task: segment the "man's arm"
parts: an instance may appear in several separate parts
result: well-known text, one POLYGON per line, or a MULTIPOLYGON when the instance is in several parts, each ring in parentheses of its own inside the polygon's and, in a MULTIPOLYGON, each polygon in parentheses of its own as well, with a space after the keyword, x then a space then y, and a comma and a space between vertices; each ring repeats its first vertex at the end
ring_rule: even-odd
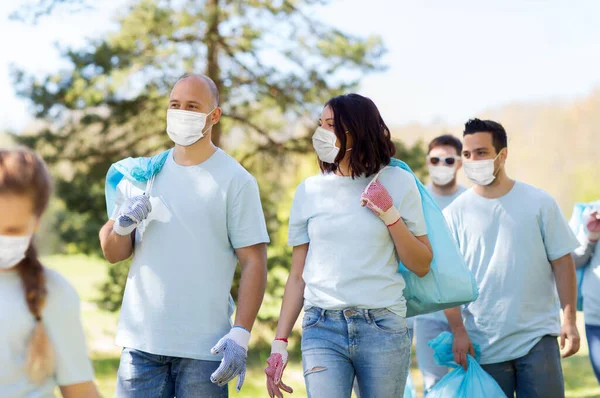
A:
POLYGON ((455 362, 460 365, 466 370, 468 365, 466 354, 469 353, 473 357, 475 356, 474 349, 463 323, 460 307, 455 307, 443 311, 444 313, 454 336, 453 343, 453 350, 455 362))
POLYGON ((555 278, 558 293, 563 311, 563 323, 560 338, 561 349, 565 349, 565 340, 566 342, 566 349, 562 355, 564 359, 578 352, 580 345, 580 339, 576 324, 577 285, 574 260, 570 253, 551 262, 555 278))
POLYGON ((236 251, 241 267, 241 278, 238 296, 238 305, 236 313, 235 322, 235 326, 241 326, 247 330, 251 331, 264 297, 267 277, 267 245, 264 243, 238 249, 236 251))
POLYGON ((114 222, 113 220, 109 220, 101 229, 99 235, 101 245, 104 256, 106 260, 113 264, 130 258, 133 252, 133 242, 135 231, 131 235, 121 236, 114 232, 113 228, 114 222))
POLYGON ((238 376, 237 391, 241 391, 245 378, 247 353, 251 330, 255 321, 263 299, 266 285, 267 271, 267 252, 265 243, 236 249, 242 272, 238 297, 238 306, 234 326, 227 335, 220 339, 211 350, 212 355, 225 354, 219 367, 211 376, 211 382, 223 386, 233 379, 238 376))

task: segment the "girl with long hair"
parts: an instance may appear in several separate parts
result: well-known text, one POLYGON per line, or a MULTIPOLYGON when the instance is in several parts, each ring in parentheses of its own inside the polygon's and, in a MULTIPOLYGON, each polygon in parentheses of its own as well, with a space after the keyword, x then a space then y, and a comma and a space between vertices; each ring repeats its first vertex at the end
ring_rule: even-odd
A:
POLYGON ((89 358, 80 317, 79 297, 73 287, 59 274, 44 267, 39 260, 33 241, 33 237, 50 198, 51 182, 46 166, 40 158, 29 150, 0 150, 0 397, 52 397, 57 385, 64 397, 99 397, 93 378, 93 371, 89 358))

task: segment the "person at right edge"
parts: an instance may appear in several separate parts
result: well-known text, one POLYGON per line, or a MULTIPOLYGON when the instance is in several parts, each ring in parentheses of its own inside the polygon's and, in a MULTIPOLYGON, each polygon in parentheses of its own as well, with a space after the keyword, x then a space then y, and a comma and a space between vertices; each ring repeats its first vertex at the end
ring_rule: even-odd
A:
POLYGON ((585 329, 589 350, 589 355, 595 375, 600 384, 600 296, 597 294, 600 289, 600 251, 597 243, 600 238, 600 211, 595 210, 587 217, 586 224, 587 233, 586 240, 573 254, 576 266, 579 268, 587 264, 583 281, 582 289, 583 301, 583 308, 585 320, 585 329))
POLYGON ((576 324, 576 283, 575 266, 572 254, 579 244, 554 199, 541 189, 509 178, 504 170, 508 155, 506 130, 499 123, 488 120, 471 119, 465 125, 463 148, 463 167, 467 177, 476 185, 463 194, 444 210, 447 221, 468 266, 476 278, 480 292, 478 299, 462 308, 457 307, 445 311, 454 336, 453 351, 456 362, 467 368, 466 353, 474 354, 472 342, 481 345, 481 367, 494 378, 508 397, 544 398, 565 397, 558 336, 564 359, 579 351, 580 340, 576 324), (560 326, 558 298, 563 311, 563 324, 560 326))

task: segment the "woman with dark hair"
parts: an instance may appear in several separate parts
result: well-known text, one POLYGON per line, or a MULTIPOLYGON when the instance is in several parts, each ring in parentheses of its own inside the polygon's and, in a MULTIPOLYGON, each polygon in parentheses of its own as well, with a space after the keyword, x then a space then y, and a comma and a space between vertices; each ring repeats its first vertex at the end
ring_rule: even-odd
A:
POLYGON ((281 390, 291 393, 291 388, 282 383, 282 374, 287 362, 287 339, 303 307, 305 311, 303 320, 302 353, 305 382, 309 397, 350 398, 355 376, 363 397, 395 397, 403 395, 409 369, 410 345, 405 318, 406 308, 403 292, 406 283, 397 271, 399 258, 416 275, 423 276, 428 273, 432 255, 418 189, 413 176, 400 168, 387 167, 395 151, 390 132, 372 100, 356 94, 348 94, 331 99, 324 107, 313 142, 323 172, 302 182, 296 191, 289 222, 289 244, 293 247, 292 266, 285 290, 278 327, 266 371, 269 396, 282 397, 281 390))

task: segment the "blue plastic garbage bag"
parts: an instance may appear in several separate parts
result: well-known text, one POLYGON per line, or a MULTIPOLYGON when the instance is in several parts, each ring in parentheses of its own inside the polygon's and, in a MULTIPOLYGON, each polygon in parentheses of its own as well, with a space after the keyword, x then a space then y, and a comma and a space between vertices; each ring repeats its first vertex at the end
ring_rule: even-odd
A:
MULTIPOLYGON (((587 238, 587 234, 586 221, 589 214, 595 210, 600 210, 600 201, 593 201, 595 202, 581 203, 577 203, 575 204, 569 224, 572 230, 582 244, 584 243, 587 238)), ((578 290, 577 305, 577 311, 583 311, 583 299, 581 290, 584 276, 588 264, 576 269, 578 290)))
POLYGON ((403 398, 415 398, 417 397, 415 387, 412 378, 411 374, 409 373, 406 384, 403 398))
POLYGON ((454 361, 452 350, 453 335, 448 332, 443 332, 427 344, 434 350, 434 359, 438 365, 450 367, 454 369, 440 380, 427 394, 425 398, 506 398, 506 396, 500 387, 492 377, 482 369, 478 362, 480 355, 480 347, 474 344, 475 354, 475 358, 467 354, 468 368, 466 371, 454 361))
MULTIPOLYGON (((478 296, 478 288, 474 277, 468 268, 454 238, 447 225, 441 210, 420 181, 414 176, 421 196, 423 210, 427 227, 427 233, 433 249, 433 258, 430 271, 425 277, 421 278, 408 269, 400 262, 398 268, 406 283, 404 294, 407 304, 407 317, 433 312, 454 307, 474 301, 478 296)), ((391 159, 390 167, 399 167, 414 174, 407 164, 397 159, 391 159)))
POLYGON ((105 194, 108 217, 111 217, 114 210, 116 195, 116 190, 117 186, 122 179, 125 178, 133 182, 146 182, 161 170, 171 150, 168 150, 152 157, 128 158, 122 160, 110 166, 106 177, 105 188, 105 194))

